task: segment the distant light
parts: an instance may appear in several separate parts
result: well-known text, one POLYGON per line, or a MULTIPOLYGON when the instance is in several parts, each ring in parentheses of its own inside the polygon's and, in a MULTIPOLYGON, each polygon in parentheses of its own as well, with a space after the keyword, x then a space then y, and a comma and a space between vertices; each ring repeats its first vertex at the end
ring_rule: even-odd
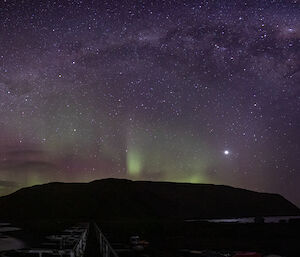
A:
POLYGON ((224 154, 227 155, 229 155, 230 151, 229 153, 229 150, 224 150, 224 154))

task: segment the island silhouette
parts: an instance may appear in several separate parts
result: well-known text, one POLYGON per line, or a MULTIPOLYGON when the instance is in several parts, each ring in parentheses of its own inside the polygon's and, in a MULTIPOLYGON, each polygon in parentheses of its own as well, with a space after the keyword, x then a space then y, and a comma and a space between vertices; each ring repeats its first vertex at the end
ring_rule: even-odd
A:
POLYGON ((9 195, 0 197, 0 218, 4 219, 65 218, 116 220, 141 218, 146 219, 178 219, 176 220, 246 217, 281 216, 285 215, 299 215, 299 208, 278 194, 262 193, 221 185, 162 182, 134 181, 123 179, 109 179, 95 180, 89 183, 61 183, 55 182, 21 189, 9 195))

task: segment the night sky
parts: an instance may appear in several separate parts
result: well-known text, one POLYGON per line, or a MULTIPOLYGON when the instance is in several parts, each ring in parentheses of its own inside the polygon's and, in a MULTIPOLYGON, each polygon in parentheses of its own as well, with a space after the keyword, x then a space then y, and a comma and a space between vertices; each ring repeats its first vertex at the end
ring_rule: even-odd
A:
POLYGON ((109 177, 127 178, 135 180, 157 180, 183 182, 223 184, 260 191, 279 193, 300 206, 300 200, 300 4, 299 0, 198 1, 180 0, 176 1, 152 0, 129 1, 63 0, 1 0, 0 5, 0 195, 9 193, 21 187, 53 181, 88 181, 109 177))

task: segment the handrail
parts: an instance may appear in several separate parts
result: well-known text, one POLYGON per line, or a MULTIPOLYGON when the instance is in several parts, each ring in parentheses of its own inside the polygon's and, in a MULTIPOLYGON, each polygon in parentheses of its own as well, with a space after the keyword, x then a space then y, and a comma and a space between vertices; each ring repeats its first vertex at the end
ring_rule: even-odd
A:
POLYGON ((73 249, 74 255, 76 257, 82 257, 84 254, 86 247, 88 232, 89 234, 90 224, 86 230, 84 230, 84 231, 81 235, 80 239, 74 247, 73 249))
POLYGON ((100 253, 101 257, 118 257, 118 255, 114 249, 113 249, 108 241, 102 232, 99 228, 96 223, 92 223, 94 224, 97 240, 99 241, 100 251, 100 253))

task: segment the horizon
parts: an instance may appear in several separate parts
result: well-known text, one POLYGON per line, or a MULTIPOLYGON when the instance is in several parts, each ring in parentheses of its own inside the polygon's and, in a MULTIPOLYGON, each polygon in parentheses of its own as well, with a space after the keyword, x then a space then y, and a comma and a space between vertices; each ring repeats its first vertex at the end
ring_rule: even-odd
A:
POLYGON ((88 184, 99 181, 106 180, 124 180, 132 182, 152 182, 163 183, 184 184, 207 185, 214 186, 221 186, 238 189, 254 192, 274 195, 278 195, 282 197, 294 205, 300 210, 300 206, 289 199, 288 199, 282 195, 275 192, 256 191, 254 190, 249 189, 240 187, 236 187, 229 185, 221 184, 201 183, 194 182, 176 181, 156 180, 137 180, 125 178, 112 177, 108 177, 106 178, 101 178, 89 181, 71 181, 67 182, 63 181, 52 181, 40 184, 34 184, 29 186, 21 187, 7 194, 1 195, 0 194, 0 198, 4 196, 8 196, 20 190, 37 186, 41 186, 49 184, 53 184, 57 183, 62 184, 88 184))

